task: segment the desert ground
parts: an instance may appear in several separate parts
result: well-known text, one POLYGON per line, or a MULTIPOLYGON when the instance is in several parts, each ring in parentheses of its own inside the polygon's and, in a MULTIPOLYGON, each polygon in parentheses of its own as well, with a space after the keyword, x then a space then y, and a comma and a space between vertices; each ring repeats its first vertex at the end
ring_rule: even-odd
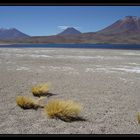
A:
POLYGON ((140 134, 140 125, 137 120, 137 116, 140 111, 140 51, 132 50, 120 50, 98 49, 72 49, 50 48, 1 48, 0 51, 0 134, 140 134), (54 96, 46 97, 43 102, 45 104, 50 100, 55 98, 62 99, 68 99, 73 100, 79 103, 84 107, 80 115, 87 120, 83 121, 65 122, 61 120, 51 119, 46 116, 43 109, 33 110, 32 109, 24 110, 17 106, 15 99, 18 95, 33 97, 31 91, 31 87, 37 84, 49 82, 50 86, 50 92, 55 94, 54 96))

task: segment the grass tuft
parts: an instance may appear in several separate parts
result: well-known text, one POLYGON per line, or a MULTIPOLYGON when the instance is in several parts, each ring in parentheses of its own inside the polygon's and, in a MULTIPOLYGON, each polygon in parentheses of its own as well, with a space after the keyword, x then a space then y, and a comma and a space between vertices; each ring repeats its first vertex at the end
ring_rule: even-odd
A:
POLYGON ((69 122, 80 119, 80 117, 78 116, 81 111, 82 107, 78 104, 70 100, 59 100, 57 99, 49 101, 47 105, 45 107, 44 105, 45 113, 47 113, 48 117, 51 118, 60 119, 64 121, 69 122))
POLYGON ((47 96, 49 93, 49 87, 47 83, 43 84, 40 84, 32 87, 32 92, 34 96, 39 96, 37 97, 43 96, 47 96))
POLYGON ((138 114, 138 122, 140 125, 140 114, 138 114))
POLYGON ((33 99, 25 96, 17 96, 16 99, 17 106, 18 104, 21 108, 26 109, 38 109, 39 107, 43 108, 44 107, 38 104, 38 103, 40 99, 38 100, 33 99))

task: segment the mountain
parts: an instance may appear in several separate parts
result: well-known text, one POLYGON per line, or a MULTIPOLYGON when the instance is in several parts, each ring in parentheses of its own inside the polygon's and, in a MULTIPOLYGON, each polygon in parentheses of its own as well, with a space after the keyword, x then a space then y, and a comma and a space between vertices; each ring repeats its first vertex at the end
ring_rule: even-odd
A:
POLYGON ((0 39, 6 40, 9 39, 13 39, 24 38, 31 37, 29 35, 25 34, 18 30, 14 28, 7 29, 3 28, 0 28, 0 39))
POLYGON ((81 34, 81 32, 72 27, 70 27, 66 29, 62 32, 57 35, 70 35, 81 34))
POLYGON ((57 35, 47 36, 36 36, 23 39, 22 38, 13 40, 8 42, 9 43, 49 43, 53 44, 62 43, 78 43, 76 44, 83 43, 87 43, 94 44, 98 43, 105 44, 140 44, 140 18, 135 16, 127 16, 115 22, 109 26, 99 31, 95 32, 82 33, 73 28, 68 28, 61 33, 57 35))
POLYGON ((140 33, 140 18, 135 16, 128 16, 124 17, 124 18, 117 21, 111 25, 97 32, 97 33, 102 34, 122 34, 126 33, 127 35, 129 34, 133 34, 140 33))

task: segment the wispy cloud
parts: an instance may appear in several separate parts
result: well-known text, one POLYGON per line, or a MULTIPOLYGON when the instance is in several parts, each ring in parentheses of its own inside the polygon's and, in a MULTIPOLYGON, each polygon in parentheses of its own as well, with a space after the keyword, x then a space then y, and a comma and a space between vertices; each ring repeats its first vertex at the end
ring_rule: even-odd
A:
POLYGON ((62 26, 58 26, 59 29, 64 30, 70 27, 71 26, 67 26, 63 25, 62 26))
POLYGON ((72 27, 78 29, 80 28, 77 26, 72 26, 62 25, 57 27, 60 28, 58 29, 64 30, 70 27, 72 27))

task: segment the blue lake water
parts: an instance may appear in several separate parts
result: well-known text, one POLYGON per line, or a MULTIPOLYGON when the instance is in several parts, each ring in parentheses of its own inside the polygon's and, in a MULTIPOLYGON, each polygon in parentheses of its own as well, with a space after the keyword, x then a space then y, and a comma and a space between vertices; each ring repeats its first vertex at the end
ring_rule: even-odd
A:
POLYGON ((137 45, 133 44, 135 45, 119 44, 14 44, 12 45, 0 45, 0 48, 84 48, 88 49, 86 48, 93 49, 91 48, 96 49, 125 49, 136 50, 140 50, 140 45, 137 45))

